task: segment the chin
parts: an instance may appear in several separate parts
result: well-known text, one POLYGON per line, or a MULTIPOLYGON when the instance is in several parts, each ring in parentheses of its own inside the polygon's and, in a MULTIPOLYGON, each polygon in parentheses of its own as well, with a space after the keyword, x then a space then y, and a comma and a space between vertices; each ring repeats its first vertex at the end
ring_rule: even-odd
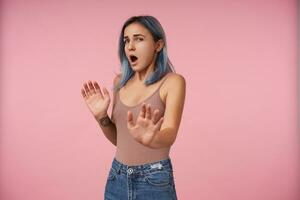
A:
POLYGON ((131 66, 132 70, 136 72, 138 72, 146 70, 146 68, 145 67, 131 66))

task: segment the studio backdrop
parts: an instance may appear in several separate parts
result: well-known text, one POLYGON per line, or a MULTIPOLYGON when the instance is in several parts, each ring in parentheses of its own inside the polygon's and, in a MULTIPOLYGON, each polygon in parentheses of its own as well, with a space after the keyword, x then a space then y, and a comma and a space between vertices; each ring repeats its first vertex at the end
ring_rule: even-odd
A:
POLYGON ((1 19, 0 68, 0 200, 103 200, 104 186, 116 148, 106 139, 99 126, 88 109, 81 94, 82 83, 94 79, 102 87, 108 88, 112 98, 113 77, 121 71, 118 55, 118 39, 123 23, 130 17, 136 15, 152 15, 160 21, 166 33, 168 55, 177 73, 181 74, 186 80, 186 97, 182 119, 176 140, 172 147, 170 156, 173 162, 176 188, 179 200, 296 200, 300 199, 299 188, 299 140, 297 96, 298 89, 297 52, 297 0, 258 0, 162 1, 156 0, 148 1, 62 0, 58 1, 18 0, 2 0, 0 14, 1 19))

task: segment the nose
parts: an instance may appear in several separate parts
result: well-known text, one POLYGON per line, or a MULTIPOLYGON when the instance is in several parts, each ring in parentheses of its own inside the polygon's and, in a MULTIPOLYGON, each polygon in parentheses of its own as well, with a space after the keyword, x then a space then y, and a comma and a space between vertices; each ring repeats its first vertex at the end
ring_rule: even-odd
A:
POLYGON ((134 49, 134 45, 133 42, 130 41, 127 46, 128 50, 134 49))

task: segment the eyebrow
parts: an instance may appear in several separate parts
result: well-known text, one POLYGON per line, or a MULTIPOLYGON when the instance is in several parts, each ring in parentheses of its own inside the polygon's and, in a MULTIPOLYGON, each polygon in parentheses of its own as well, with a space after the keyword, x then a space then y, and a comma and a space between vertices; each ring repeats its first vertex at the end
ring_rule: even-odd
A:
MULTIPOLYGON (((141 36, 146 37, 144 35, 140 34, 135 34, 132 36, 136 37, 134 36, 141 36)), ((128 38, 128 36, 124 36, 126 37, 123 37, 123 39, 128 38)))

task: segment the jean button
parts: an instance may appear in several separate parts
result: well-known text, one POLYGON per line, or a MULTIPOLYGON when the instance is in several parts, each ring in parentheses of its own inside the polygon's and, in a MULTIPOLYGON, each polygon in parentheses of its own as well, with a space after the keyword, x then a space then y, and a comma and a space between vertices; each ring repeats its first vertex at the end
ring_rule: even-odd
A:
POLYGON ((127 170, 128 174, 132 174, 133 170, 134 169, 130 168, 127 170))

